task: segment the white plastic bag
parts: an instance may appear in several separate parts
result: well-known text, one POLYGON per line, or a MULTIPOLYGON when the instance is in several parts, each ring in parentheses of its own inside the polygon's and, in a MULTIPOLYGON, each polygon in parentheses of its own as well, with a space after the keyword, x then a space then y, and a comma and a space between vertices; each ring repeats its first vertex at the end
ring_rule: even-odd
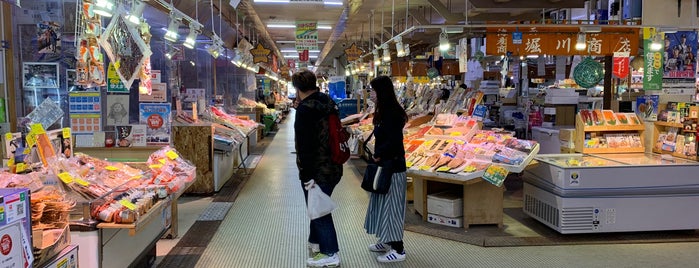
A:
POLYGON ((308 208, 307 210, 309 218, 312 220, 322 217, 331 213, 337 208, 337 204, 315 184, 308 192, 308 208))

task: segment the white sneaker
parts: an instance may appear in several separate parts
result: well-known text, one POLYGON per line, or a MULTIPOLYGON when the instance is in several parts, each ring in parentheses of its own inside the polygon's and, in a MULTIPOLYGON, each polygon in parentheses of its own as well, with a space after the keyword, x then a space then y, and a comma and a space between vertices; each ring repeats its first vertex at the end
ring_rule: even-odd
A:
POLYGON ((391 249, 390 245, 382 243, 375 243, 377 244, 372 244, 368 246, 368 249, 373 252, 387 252, 391 249))
POLYGON ((310 267, 339 267, 340 263, 340 259, 338 253, 333 254, 330 256, 327 255, 322 253, 317 253, 313 258, 309 258, 307 261, 307 265, 310 267))
POLYGON ((377 257, 377 261, 383 263, 400 262, 405 260, 406 258, 406 254, 400 254, 395 251, 395 250, 392 249, 385 254, 384 254, 377 257))
POLYGON ((307 247, 312 254, 312 256, 314 256, 318 253, 320 252, 319 244, 313 243, 308 243, 307 247))

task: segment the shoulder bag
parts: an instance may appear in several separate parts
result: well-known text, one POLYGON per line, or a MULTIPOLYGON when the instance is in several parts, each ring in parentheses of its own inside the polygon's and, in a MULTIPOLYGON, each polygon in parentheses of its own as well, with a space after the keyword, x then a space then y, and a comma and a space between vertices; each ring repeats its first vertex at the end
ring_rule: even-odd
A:
MULTIPOLYGON (((370 162, 367 166, 363 178, 361 185, 362 189, 363 189, 369 192, 380 194, 384 194, 388 193, 391 184, 391 180, 393 173, 390 171, 392 170, 391 165, 392 161, 388 160, 383 160, 381 164, 373 162, 370 158, 370 162)), ((374 134, 373 132, 365 142, 364 147, 365 151, 368 151, 366 144, 370 141, 374 134)))

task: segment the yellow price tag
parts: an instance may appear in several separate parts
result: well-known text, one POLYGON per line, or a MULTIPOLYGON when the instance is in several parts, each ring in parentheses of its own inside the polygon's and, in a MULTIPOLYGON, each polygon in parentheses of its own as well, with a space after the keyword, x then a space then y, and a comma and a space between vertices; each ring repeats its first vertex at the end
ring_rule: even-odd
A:
POLYGON ((135 180, 143 178, 143 176, 141 175, 135 175, 137 176, 133 176, 131 179, 131 180, 135 180))
POLYGON ((446 172, 451 170, 452 169, 446 166, 443 166, 437 169, 438 172, 446 172))
POLYGON ((22 153, 22 154, 26 155, 30 153, 31 152, 30 148, 25 148, 22 153))
POLYGON ((456 143, 460 145, 462 145, 466 143, 462 140, 457 140, 456 143))
POLYGON ((109 165, 111 166, 106 166, 105 169, 109 171, 117 171, 118 169, 119 168, 109 165))
POLYGON ((59 179, 65 183, 68 184, 73 183, 74 179, 73 178, 70 174, 66 172, 61 172, 63 173, 58 174, 59 179))
POLYGON ((419 170, 428 170, 432 168, 431 166, 423 165, 419 167, 419 170))
POLYGON ((119 201, 119 203, 128 209, 132 210, 136 210, 137 209, 136 205, 131 202, 131 201, 124 199, 123 199, 119 201))
POLYGON ((62 135, 64 139, 72 137, 71 136, 71 129, 69 128, 63 128, 62 131, 62 135))
POLYGON ((18 163, 15 168, 15 173, 19 173, 25 171, 27 169, 27 165, 24 163, 18 163))
POLYGON ((166 156, 172 160, 174 160, 180 157, 179 156, 176 152, 172 151, 174 150, 170 150, 166 152, 166 156))
POLYGON ((78 183, 78 184, 86 187, 90 185, 90 183, 89 182, 79 178, 75 178, 74 181, 74 182, 78 183))
POLYGON ((8 166, 12 166, 15 165, 15 161, 14 157, 13 157, 9 159, 8 162, 8 166))
POLYGON ((36 144, 37 140, 36 134, 32 133, 30 133, 26 136, 26 140, 29 148, 33 147, 36 144))
POLYGON ((406 167, 409 168, 410 168, 415 164, 413 162, 409 161, 406 162, 406 167))
POLYGON ((12 133, 9 133, 9 132, 5 134, 5 137, 6 141, 10 141, 14 138, 13 137, 12 133))
POLYGON ((161 164, 153 164, 149 165, 149 168, 154 169, 158 169, 162 168, 163 165, 161 164))
POLYGON ((451 132, 450 136, 462 136, 462 133, 460 132, 451 132))
POLYGON ((449 144, 455 142, 452 140, 448 140, 445 142, 449 144))
POLYGON ((159 162, 162 164, 165 164, 166 162, 166 160, 161 158, 160 160, 159 158, 159 162))
POLYGON ((476 171, 477 170, 476 167, 472 166, 467 166, 464 170, 464 172, 471 173, 476 171))
POLYGON ((5 211, 5 210, 4 206, 0 206, 0 213, 4 213, 5 211))
POLYGON ((34 124, 30 125, 30 131, 31 133, 40 134, 46 133, 45 129, 44 129, 42 124, 36 123, 38 124, 34 124))

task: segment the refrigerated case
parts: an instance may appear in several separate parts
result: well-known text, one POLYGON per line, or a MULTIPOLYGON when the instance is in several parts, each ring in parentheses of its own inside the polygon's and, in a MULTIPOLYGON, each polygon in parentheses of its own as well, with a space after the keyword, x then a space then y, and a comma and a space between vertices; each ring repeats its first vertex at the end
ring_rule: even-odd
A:
POLYGON ((699 176, 699 162, 655 154, 638 154, 616 154, 594 155, 587 154, 541 155, 535 158, 539 164, 526 170, 524 178, 524 213, 561 233, 591 233, 699 229, 699 176))

